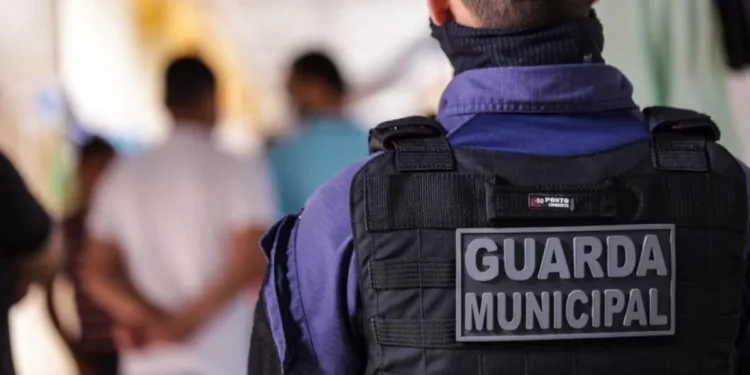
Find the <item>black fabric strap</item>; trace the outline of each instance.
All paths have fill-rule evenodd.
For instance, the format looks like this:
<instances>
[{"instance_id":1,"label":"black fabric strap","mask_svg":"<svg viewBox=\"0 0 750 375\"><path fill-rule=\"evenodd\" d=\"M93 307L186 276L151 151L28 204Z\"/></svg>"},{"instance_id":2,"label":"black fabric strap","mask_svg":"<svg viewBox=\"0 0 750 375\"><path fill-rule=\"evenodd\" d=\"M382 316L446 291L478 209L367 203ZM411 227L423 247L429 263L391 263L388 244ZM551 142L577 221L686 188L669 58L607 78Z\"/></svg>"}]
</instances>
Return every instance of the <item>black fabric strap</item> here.
<instances>
[{"instance_id":1,"label":"black fabric strap","mask_svg":"<svg viewBox=\"0 0 750 375\"><path fill-rule=\"evenodd\" d=\"M370 131L369 145L371 153L380 151L391 150L396 150L396 164L398 172L430 171L447 171L456 169L452 150L447 140L445 129L435 120L424 117L410 117L387 122L379 125Z\"/></svg>"},{"instance_id":2,"label":"black fabric strap","mask_svg":"<svg viewBox=\"0 0 750 375\"><path fill-rule=\"evenodd\" d=\"M372 326L378 344L386 346L398 346L424 348L454 348L459 346L455 339L455 322L452 320L411 320L389 319L372 319Z\"/></svg>"},{"instance_id":3,"label":"black fabric strap","mask_svg":"<svg viewBox=\"0 0 750 375\"><path fill-rule=\"evenodd\" d=\"M416 138L402 139L393 141L396 152L396 162L397 170L401 172L428 171L432 170L439 171L449 171L455 168L452 150L447 140L443 135L439 137L425 138Z\"/></svg>"},{"instance_id":4,"label":"black fabric strap","mask_svg":"<svg viewBox=\"0 0 750 375\"><path fill-rule=\"evenodd\" d=\"M493 179L485 176L438 173L418 173L367 177L365 182L366 228L368 232L379 232L414 229L450 229L495 226L506 221L540 220L606 219L610 222L667 222L688 227L725 227L743 231L745 219L731 216L728 209L744 202L745 187L743 183L714 176L710 178L695 174L676 174L629 177L603 184L588 186L553 186L511 187L493 184ZM536 210L529 207L529 192L550 192L576 198L575 210Z\"/></svg>"},{"instance_id":5,"label":"black fabric strap","mask_svg":"<svg viewBox=\"0 0 750 375\"><path fill-rule=\"evenodd\" d=\"M368 231L387 231L405 229L430 228L455 228L486 225L487 221L484 180L481 176L438 173L418 173L367 177L365 183L366 209L366 226Z\"/></svg>"},{"instance_id":6,"label":"black fabric strap","mask_svg":"<svg viewBox=\"0 0 750 375\"><path fill-rule=\"evenodd\" d=\"M583 186L546 186L514 187L507 185L497 185L498 179L475 175L465 175L437 173L376 176L366 178L366 223L368 231L383 231L420 228L429 229L444 229L470 227L485 227L496 221L519 219L574 218L612 218L616 216L616 186L611 181L601 185ZM575 207L572 211L530 210L530 196L535 193L557 193L573 199Z\"/></svg>"},{"instance_id":7,"label":"black fabric strap","mask_svg":"<svg viewBox=\"0 0 750 375\"><path fill-rule=\"evenodd\" d=\"M666 107L652 107L644 110L644 115L652 133L652 159L654 167L659 170L695 172L708 172L710 168L707 147L707 143L719 140L721 135L719 128L707 115L688 110Z\"/></svg>"},{"instance_id":8,"label":"black fabric strap","mask_svg":"<svg viewBox=\"0 0 750 375\"><path fill-rule=\"evenodd\" d=\"M451 258L426 258L410 261L403 261L399 260L391 261L371 261L370 266L371 285L374 290L393 289L422 288L451 288L455 286L455 259Z\"/></svg>"},{"instance_id":9,"label":"black fabric strap","mask_svg":"<svg viewBox=\"0 0 750 375\"><path fill-rule=\"evenodd\" d=\"M613 182L609 181L603 184L586 186L575 185L523 186L519 187L508 185L499 185L491 183L487 190L489 206L487 210L489 221L537 218L615 218L617 214L617 195L616 186ZM553 195L563 197L571 200L571 209L567 211L552 211L541 209L535 210L530 208L532 198L544 195Z\"/></svg>"}]
</instances>

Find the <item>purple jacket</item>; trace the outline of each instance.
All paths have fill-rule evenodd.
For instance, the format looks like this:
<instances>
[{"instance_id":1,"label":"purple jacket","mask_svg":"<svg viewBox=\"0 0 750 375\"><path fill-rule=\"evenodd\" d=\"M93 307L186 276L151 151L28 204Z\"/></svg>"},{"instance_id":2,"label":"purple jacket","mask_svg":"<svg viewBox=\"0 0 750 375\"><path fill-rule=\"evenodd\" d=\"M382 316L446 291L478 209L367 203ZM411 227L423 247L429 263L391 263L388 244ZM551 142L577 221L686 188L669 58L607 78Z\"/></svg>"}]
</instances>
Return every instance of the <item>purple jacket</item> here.
<instances>
[{"instance_id":1,"label":"purple jacket","mask_svg":"<svg viewBox=\"0 0 750 375\"><path fill-rule=\"evenodd\" d=\"M455 77L441 99L438 119L449 132L449 142L455 146L470 147L499 151L552 156L572 156L598 152L649 138L649 132L632 97L633 89L626 77L614 67L600 64L497 68L468 71ZM269 254L272 264L269 285L282 283L287 286L282 299L274 286L263 289L271 326L281 360L295 368L306 368L298 373L334 375L361 373L363 366L357 278L357 263L352 246L349 193L353 177L366 161L361 161L349 167L320 189L310 198L293 229L284 257ZM273 265L274 259L285 259L285 265ZM280 321L281 312L286 314L285 325Z\"/></svg>"}]
</instances>

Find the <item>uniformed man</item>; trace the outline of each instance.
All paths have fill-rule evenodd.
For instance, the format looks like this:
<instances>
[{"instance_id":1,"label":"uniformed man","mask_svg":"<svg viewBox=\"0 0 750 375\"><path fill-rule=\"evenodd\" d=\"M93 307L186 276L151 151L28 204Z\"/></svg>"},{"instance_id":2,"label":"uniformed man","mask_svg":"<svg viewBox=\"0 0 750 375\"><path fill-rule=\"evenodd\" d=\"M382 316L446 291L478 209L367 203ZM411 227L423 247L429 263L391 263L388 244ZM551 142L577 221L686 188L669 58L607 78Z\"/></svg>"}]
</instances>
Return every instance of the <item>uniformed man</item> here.
<instances>
[{"instance_id":1,"label":"uniformed man","mask_svg":"<svg viewBox=\"0 0 750 375\"><path fill-rule=\"evenodd\" d=\"M263 244L271 263L258 311L251 354L250 374L462 374L553 375L735 374L747 333L747 258L748 204L746 176L740 164L718 143L719 130L708 116L685 110L654 107L641 112L632 99L633 88L622 73L602 60L603 30L591 9L594 0L429 0L433 32L457 72L443 96L437 122L422 118L409 118L380 125L370 135L371 158L344 171L315 194L299 217L290 216L276 225Z\"/></svg>"}]
</instances>

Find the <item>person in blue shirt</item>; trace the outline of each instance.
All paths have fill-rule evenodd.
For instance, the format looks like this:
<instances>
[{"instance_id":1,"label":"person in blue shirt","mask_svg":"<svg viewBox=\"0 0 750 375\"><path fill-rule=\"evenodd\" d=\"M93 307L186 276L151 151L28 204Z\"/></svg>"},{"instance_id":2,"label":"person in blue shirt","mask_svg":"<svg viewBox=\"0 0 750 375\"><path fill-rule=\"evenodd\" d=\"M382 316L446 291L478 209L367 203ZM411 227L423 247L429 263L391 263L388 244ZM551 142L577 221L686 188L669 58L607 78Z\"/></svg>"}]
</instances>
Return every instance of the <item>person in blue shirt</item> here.
<instances>
[{"instance_id":1,"label":"person in blue shirt","mask_svg":"<svg viewBox=\"0 0 750 375\"><path fill-rule=\"evenodd\" d=\"M331 58L320 52L309 52L296 59L292 65L287 84L287 91L299 122L296 126L296 133L270 146L268 157L270 167L276 180L281 212L288 213L299 211L314 191L339 172L352 163L367 156L366 144L367 138L365 131L357 124L345 116L344 111L348 86L337 66Z\"/></svg>"},{"instance_id":2,"label":"person in blue shirt","mask_svg":"<svg viewBox=\"0 0 750 375\"><path fill-rule=\"evenodd\" d=\"M542 157L572 158L587 155L597 155L651 139L649 127L633 98L633 86L618 68L605 64L602 54L604 39L602 27L591 11L594 0L428 0L434 35L456 70L456 75L443 94L437 119L445 129L450 147L520 155L532 160ZM352 207L363 203L355 202L352 184L369 161L365 160L351 165L318 190L306 203L301 216L284 218L266 237L264 247L270 260L268 277L257 312L250 358L250 374L273 374L280 370L289 374L345 375L400 372L370 367L367 360L375 355L395 357L396 347L367 347L374 339L364 319L362 289L372 287L359 278L360 266L353 240ZM409 374L453 374L473 372L449 371L439 366L442 352L447 357L451 350L414 350L414 356L402 356L403 363L414 358L420 369ZM745 287L745 312L736 334L738 348L747 348L749 298ZM543 374L528 357L518 372L501 372L505 374ZM476 360L452 365L476 369ZM702 374L700 366L678 373ZM391 337L410 334L394 327ZM574 363L571 368L560 368L559 374L573 374ZM674 374L679 372L665 370L657 373ZM399 301L380 301L391 306ZM368 160L375 161L381 154L375 154Z\"/></svg>"}]
</instances>

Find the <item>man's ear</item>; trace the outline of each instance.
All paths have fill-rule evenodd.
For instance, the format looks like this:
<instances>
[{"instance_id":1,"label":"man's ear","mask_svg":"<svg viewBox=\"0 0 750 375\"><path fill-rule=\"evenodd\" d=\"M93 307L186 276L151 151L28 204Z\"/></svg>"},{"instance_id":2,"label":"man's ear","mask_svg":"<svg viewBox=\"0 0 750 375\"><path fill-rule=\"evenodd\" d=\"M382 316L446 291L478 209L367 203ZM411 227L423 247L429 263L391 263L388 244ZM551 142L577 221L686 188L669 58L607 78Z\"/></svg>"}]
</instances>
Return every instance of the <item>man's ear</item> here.
<instances>
[{"instance_id":1,"label":"man's ear","mask_svg":"<svg viewBox=\"0 0 750 375\"><path fill-rule=\"evenodd\" d=\"M429 10L432 21L435 25L439 26L443 25L451 19L451 13L450 0L427 0Z\"/></svg>"}]
</instances>

